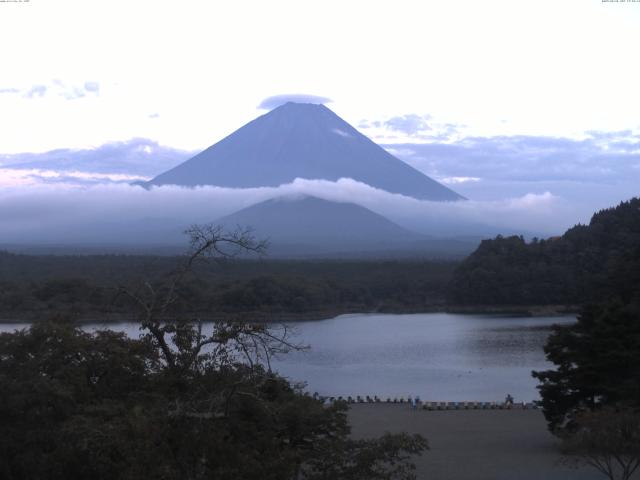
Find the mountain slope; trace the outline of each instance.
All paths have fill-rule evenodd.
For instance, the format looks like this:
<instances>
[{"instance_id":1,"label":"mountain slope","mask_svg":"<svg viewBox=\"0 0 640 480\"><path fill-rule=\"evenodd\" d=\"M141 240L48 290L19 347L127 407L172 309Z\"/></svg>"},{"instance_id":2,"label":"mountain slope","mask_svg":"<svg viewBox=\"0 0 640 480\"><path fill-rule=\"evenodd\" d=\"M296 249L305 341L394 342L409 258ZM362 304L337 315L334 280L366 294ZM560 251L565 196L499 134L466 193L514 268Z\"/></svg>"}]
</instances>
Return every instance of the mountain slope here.
<instances>
[{"instance_id":1,"label":"mountain slope","mask_svg":"<svg viewBox=\"0 0 640 480\"><path fill-rule=\"evenodd\" d=\"M342 178L351 178L379 189L427 200L451 201L464 198L396 158L362 134L323 105L287 103L250 122L219 142L183 163L154 178L147 185L175 184L188 186L211 185L238 188L273 186L289 183L297 178L335 180Z\"/></svg>"},{"instance_id":2,"label":"mountain slope","mask_svg":"<svg viewBox=\"0 0 640 480\"><path fill-rule=\"evenodd\" d=\"M376 248L384 249L417 241L425 237L398 226L384 217L365 208L354 204L333 202L313 197L281 197L250 206L215 222L232 229L238 226L247 226L252 228L256 237L269 239L272 243L294 245L311 245L336 250L349 250L355 248L369 249Z\"/></svg>"}]
</instances>

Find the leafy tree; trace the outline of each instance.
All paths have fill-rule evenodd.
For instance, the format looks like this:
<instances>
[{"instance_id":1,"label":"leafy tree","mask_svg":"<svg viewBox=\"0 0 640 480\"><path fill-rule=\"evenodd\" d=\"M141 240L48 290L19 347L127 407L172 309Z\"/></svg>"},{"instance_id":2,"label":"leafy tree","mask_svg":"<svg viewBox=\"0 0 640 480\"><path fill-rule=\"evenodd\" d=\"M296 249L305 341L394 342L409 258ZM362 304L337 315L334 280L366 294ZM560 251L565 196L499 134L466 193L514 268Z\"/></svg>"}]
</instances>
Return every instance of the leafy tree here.
<instances>
[{"instance_id":1,"label":"leafy tree","mask_svg":"<svg viewBox=\"0 0 640 480\"><path fill-rule=\"evenodd\" d=\"M533 372L533 376L541 381L539 388L542 399L543 411L552 431L560 431L573 425L577 415L586 410L593 410L605 405L627 404L640 407L640 306L635 303L624 304L619 301L585 307L574 325L556 326L545 347L546 358L557 367L552 370Z\"/></svg>"}]
</instances>

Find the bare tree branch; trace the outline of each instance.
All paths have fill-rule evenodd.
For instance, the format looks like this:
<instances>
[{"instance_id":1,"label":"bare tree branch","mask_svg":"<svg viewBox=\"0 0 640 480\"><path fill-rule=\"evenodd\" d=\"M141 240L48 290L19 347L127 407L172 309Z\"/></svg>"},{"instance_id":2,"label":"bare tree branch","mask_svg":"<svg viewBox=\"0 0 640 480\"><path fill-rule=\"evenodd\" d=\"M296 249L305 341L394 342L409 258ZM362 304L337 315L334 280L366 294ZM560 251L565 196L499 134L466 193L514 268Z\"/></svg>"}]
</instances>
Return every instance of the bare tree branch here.
<instances>
[{"instance_id":1,"label":"bare tree branch","mask_svg":"<svg viewBox=\"0 0 640 480\"><path fill-rule=\"evenodd\" d=\"M210 258L219 259L227 259L234 258L242 254L265 254L268 242L255 240L251 229L240 228L228 233L219 224L192 225L185 233L189 238L189 248L184 260L169 276L164 287L155 285L147 280L143 282L143 292L135 291L122 285L117 292L131 299L141 312L141 328L159 348L168 367L189 370L200 361L213 358L219 363L223 362L238 361L235 352L241 353L244 359L251 367L264 360L271 371L271 358L274 354L283 353L302 348L288 340L288 330L286 326L280 329L280 334L274 333L263 325L254 325L238 322L214 321L212 334L204 335L201 319L179 325L167 319L169 308L179 300L178 291L188 275L192 273L196 262Z\"/></svg>"}]
</instances>

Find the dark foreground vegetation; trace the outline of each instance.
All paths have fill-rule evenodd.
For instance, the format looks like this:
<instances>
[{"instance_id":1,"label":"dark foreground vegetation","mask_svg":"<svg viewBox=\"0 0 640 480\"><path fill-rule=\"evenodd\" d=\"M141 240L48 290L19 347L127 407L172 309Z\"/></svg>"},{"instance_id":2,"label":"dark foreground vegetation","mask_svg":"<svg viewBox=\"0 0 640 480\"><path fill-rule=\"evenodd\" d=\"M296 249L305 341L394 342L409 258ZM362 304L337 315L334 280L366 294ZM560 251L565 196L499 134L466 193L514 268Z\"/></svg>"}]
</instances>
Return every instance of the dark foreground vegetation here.
<instances>
[{"instance_id":1,"label":"dark foreground vegetation","mask_svg":"<svg viewBox=\"0 0 640 480\"><path fill-rule=\"evenodd\" d=\"M7 480L30 479L232 479L413 479L409 456L425 450L426 443L420 436L388 435L372 440L350 440L346 416L347 404L322 405L258 363L253 344L277 349L281 344L271 341L268 331L258 327L218 324L211 336L200 337L195 327L182 324L167 333L176 343L174 363L168 362L152 334L140 340L126 338L123 334L107 331L88 334L69 323L49 322L35 325L28 331L0 336L0 477ZM238 355L245 347L253 362L240 361ZM198 344L211 339L210 350L198 352Z\"/></svg>"},{"instance_id":2,"label":"dark foreground vegetation","mask_svg":"<svg viewBox=\"0 0 640 480\"><path fill-rule=\"evenodd\" d=\"M11 480L34 479L276 479L415 479L409 458L427 449L426 441L418 435L390 434L371 440L351 440L346 417L347 406L340 402L326 407L321 400L311 397L269 369L270 355L302 347L289 343L286 329L276 330L265 325L218 321L205 332L200 321L165 320L196 262L209 253L221 254L220 244L228 244L244 250L259 251L261 246L245 235L227 235L217 228L195 228L190 231L192 252L164 281L120 288L120 293L136 306L143 336L136 340L108 330L91 334L64 320L35 323L30 329L0 337L0 478Z\"/></svg>"},{"instance_id":3,"label":"dark foreground vegetation","mask_svg":"<svg viewBox=\"0 0 640 480\"><path fill-rule=\"evenodd\" d=\"M242 316L252 320L315 317L320 318L350 312L393 311L427 311L444 305L447 286L456 263L444 261L407 260L389 261L326 260L310 261L236 259L232 261L221 261L195 264L192 273L181 283L178 300L172 305L171 314L200 313L208 315ZM32 256L0 252L0 318L7 320L18 319L36 320L51 311L63 311L82 319L103 319L110 315L130 316L135 306L129 298L117 294L121 286L135 286L146 280L161 284L183 259L179 257L107 255L93 256Z\"/></svg>"}]
</instances>

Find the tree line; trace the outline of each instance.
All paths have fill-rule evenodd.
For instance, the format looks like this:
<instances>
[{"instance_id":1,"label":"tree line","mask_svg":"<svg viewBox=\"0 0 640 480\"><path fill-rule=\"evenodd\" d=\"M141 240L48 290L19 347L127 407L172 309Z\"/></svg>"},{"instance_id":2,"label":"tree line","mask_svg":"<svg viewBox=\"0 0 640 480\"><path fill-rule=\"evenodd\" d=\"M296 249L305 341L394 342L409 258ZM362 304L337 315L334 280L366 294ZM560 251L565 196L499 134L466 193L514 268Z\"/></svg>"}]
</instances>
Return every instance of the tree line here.
<instances>
[{"instance_id":1,"label":"tree line","mask_svg":"<svg viewBox=\"0 0 640 480\"><path fill-rule=\"evenodd\" d=\"M637 285L640 273L640 199L634 198L615 207L596 212L588 225L576 225L561 236L547 239L534 239L528 243L520 236L502 237L483 241L475 251L457 267L449 285L447 298L450 303L464 305L515 305L554 304L581 305L594 299L615 296L630 296L629 286Z\"/></svg>"},{"instance_id":2,"label":"tree line","mask_svg":"<svg viewBox=\"0 0 640 480\"><path fill-rule=\"evenodd\" d=\"M388 261L312 261L254 260L236 259L232 261L198 263L180 285L179 297L172 306L171 313L211 312L252 316L257 312L267 315L316 313L320 315L362 311L382 311L425 310L444 304L447 286L456 263L444 261L407 260ZM182 260L178 257L156 257L111 255L89 256L30 256L0 252L0 317L11 318L37 317L44 312L59 311L72 312L78 316L98 316L108 313L131 315L135 306L128 298L117 295L117 287L122 284L133 285L144 279L161 284L165 276Z\"/></svg>"}]
</instances>

